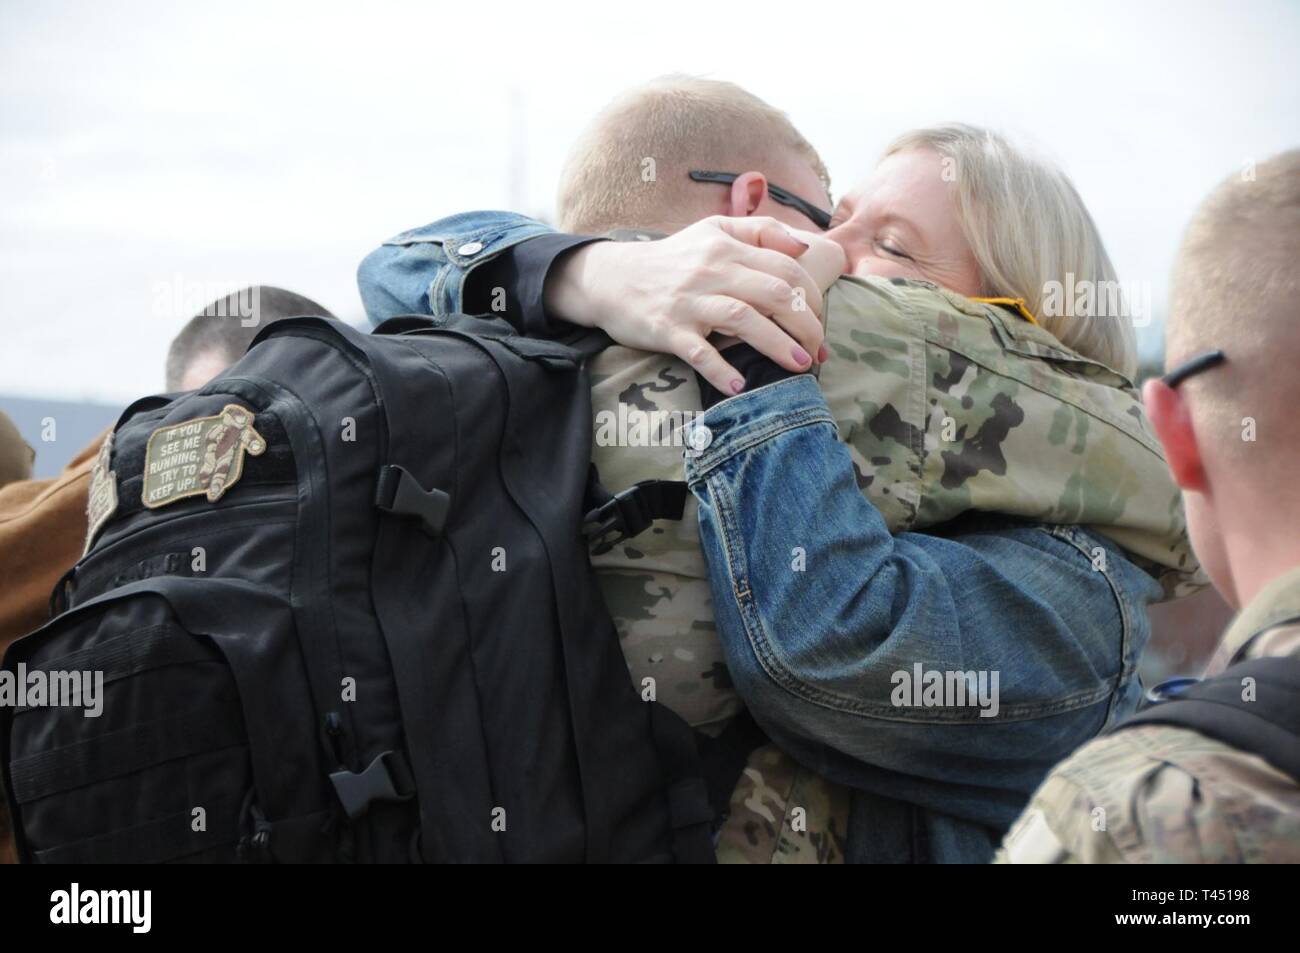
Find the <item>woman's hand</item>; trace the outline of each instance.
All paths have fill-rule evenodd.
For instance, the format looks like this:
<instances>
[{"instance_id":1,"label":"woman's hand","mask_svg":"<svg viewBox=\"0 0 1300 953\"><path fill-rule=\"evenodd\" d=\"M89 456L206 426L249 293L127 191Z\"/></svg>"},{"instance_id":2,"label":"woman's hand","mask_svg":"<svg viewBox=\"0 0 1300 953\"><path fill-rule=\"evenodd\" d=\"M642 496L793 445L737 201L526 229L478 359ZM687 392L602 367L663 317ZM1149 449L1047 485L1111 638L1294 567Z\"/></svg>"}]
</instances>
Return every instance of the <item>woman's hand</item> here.
<instances>
[{"instance_id":1,"label":"woman's hand","mask_svg":"<svg viewBox=\"0 0 1300 953\"><path fill-rule=\"evenodd\" d=\"M821 233L805 231L787 227L788 231L796 238L808 246L808 250L798 257L798 261L812 279L816 287L823 292L847 271L847 257L842 247Z\"/></svg>"},{"instance_id":2,"label":"woman's hand","mask_svg":"<svg viewBox=\"0 0 1300 953\"><path fill-rule=\"evenodd\" d=\"M822 292L843 270L844 256L838 245L814 233L797 233L774 219L763 217L735 218L715 216L696 223L663 240L651 242L600 242L582 247L560 262L546 281L545 300L548 313L577 324L600 327L622 345L677 355L723 393L734 394L743 388L743 378L707 339L715 334L741 339L790 371L808 370L815 354L823 360Z\"/></svg>"}]
</instances>

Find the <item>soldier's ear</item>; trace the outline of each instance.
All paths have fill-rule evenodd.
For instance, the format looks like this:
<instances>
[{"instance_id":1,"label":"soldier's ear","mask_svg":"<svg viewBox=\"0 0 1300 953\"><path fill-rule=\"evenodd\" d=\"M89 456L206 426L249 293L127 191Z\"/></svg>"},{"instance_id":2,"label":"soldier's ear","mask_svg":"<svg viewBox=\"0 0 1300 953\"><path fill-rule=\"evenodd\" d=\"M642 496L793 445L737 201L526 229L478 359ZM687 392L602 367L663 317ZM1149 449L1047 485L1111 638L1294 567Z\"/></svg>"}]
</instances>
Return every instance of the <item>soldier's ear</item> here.
<instances>
[{"instance_id":1,"label":"soldier's ear","mask_svg":"<svg viewBox=\"0 0 1300 953\"><path fill-rule=\"evenodd\" d=\"M767 196L767 181L763 173L756 171L749 171L739 175L730 188L728 215L734 217L747 217L754 214Z\"/></svg>"},{"instance_id":2,"label":"soldier's ear","mask_svg":"<svg viewBox=\"0 0 1300 953\"><path fill-rule=\"evenodd\" d=\"M1209 489L1200 448L1189 408L1181 393L1157 378L1147 381L1143 389L1143 399L1149 418L1164 449L1167 464L1178 486L1184 491L1203 492Z\"/></svg>"}]
</instances>

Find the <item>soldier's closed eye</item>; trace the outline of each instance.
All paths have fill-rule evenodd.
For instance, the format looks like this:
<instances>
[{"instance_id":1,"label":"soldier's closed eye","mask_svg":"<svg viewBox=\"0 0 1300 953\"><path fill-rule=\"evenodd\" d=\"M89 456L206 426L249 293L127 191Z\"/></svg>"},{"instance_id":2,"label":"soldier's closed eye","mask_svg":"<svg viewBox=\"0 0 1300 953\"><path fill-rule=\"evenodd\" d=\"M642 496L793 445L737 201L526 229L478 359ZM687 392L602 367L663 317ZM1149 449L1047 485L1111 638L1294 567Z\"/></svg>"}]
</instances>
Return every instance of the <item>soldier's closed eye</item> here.
<instances>
[{"instance_id":1,"label":"soldier's closed eye","mask_svg":"<svg viewBox=\"0 0 1300 953\"><path fill-rule=\"evenodd\" d=\"M891 242L883 241L878 243L881 250L892 256L912 261L912 257L901 250Z\"/></svg>"}]
</instances>

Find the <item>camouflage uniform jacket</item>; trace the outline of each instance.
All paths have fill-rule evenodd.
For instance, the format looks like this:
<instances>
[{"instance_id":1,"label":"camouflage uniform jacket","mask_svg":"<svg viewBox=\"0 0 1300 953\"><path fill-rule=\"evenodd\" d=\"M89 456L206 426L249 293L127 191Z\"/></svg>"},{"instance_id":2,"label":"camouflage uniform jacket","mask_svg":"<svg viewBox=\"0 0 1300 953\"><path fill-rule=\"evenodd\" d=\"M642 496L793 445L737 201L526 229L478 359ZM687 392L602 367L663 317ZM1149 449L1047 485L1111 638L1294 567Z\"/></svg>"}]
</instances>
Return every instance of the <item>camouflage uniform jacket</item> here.
<instances>
[{"instance_id":1,"label":"camouflage uniform jacket","mask_svg":"<svg viewBox=\"0 0 1300 953\"><path fill-rule=\"evenodd\" d=\"M997 858L999 862L1168 863L1300 862L1300 785L1258 757L1185 728L1151 725L1124 730L1086 744L1049 774L1023 815L1009 833ZM1231 624L1207 672L1213 675L1235 662L1267 656L1300 656L1300 567L1276 579L1261 591Z\"/></svg>"}]
</instances>

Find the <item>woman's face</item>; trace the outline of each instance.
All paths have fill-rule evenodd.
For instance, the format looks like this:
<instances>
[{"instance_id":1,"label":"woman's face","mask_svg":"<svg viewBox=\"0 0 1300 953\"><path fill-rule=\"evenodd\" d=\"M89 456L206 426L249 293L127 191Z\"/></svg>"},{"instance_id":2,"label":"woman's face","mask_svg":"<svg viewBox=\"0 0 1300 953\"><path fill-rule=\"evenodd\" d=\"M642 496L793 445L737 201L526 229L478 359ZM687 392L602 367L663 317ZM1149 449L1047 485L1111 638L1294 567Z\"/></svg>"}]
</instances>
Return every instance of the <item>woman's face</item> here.
<instances>
[{"instance_id":1,"label":"woman's face","mask_svg":"<svg viewBox=\"0 0 1300 953\"><path fill-rule=\"evenodd\" d=\"M838 242L846 253L848 273L859 276L922 278L969 297L980 294L982 283L979 270L957 220L953 181L945 180L945 164L938 154L928 149L917 149L887 156L866 180L839 201L826 236Z\"/></svg>"}]
</instances>

